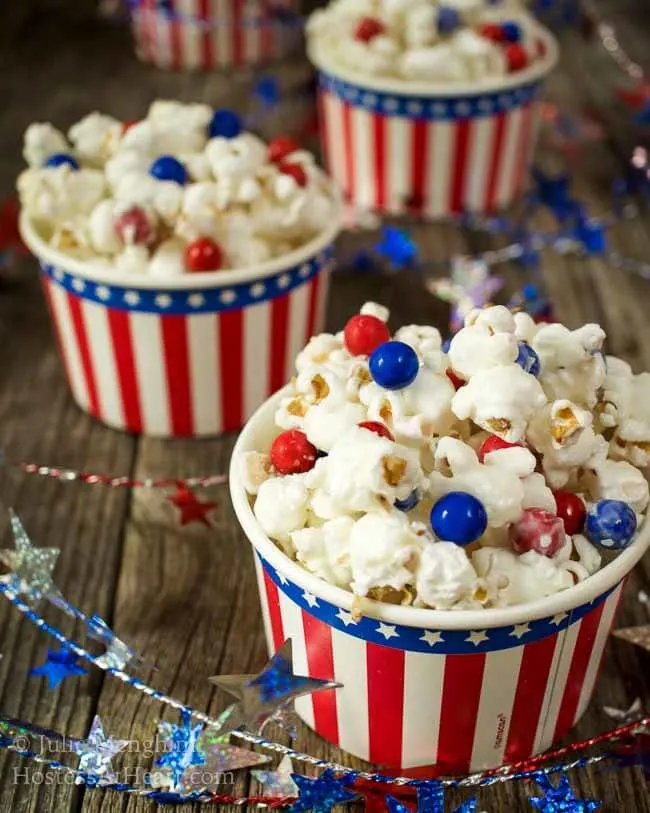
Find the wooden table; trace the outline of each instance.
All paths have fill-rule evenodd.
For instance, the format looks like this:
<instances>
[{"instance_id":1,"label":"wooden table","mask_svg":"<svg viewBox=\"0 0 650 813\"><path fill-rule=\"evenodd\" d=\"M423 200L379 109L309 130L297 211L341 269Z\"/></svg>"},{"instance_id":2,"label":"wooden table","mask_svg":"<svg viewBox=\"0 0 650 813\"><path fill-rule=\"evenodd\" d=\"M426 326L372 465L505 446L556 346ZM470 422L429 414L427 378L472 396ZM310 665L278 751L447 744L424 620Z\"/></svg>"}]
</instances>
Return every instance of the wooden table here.
<instances>
[{"instance_id":1,"label":"wooden table","mask_svg":"<svg viewBox=\"0 0 650 813\"><path fill-rule=\"evenodd\" d=\"M207 682L208 675L254 671L266 661L251 555L236 522L225 488L208 490L205 496L218 502L212 530L196 524L181 528L164 493L54 482L5 467L0 494L6 506L15 506L36 545L61 547L55 582L69 599L88 613L97 612L148 661L141 676L182 701L214 714L224 707L227 699ZM106 110L126 120L136 118L155 97L178 97L236 106L250 86L250 76L220 77L171 76L139 65L132 56L126 32L98 24L86 4L25 3L4 11L0 73L3 104L0 159L1 194L9 195L19 168L22 131L32 119L51 120L64 127L91 109ZM226 472L235 435L201 442L139 439L107 429L77 410L68 393L41 295L34 261L26 259L4 277L0 289L0 441L10 461L23 459L133 477ZM178 721L156 703L96 670L49 692L42 679L28 677L29 669L43 662L49 640L5 602L0 603L0 711L81 738L98 711L112 736L140 741L152 737L158 717ZM552 252L545 257L543 274L561 320L574 327L587 320L600 321L609 335L609 351L627 358L637 370L650 369L649 282L610 268L599 259L564 259ZM608 123L609 138L584 147L573 166L576 193L597 213L607 210L610 184L634 140L627 111L610 101L620 76L605 52L570 33L564 37L564 61L550 84L549 96L568 110L595 104ZM422 293L421 281L406 273L393 276L341 276L334 280L328 326L338 329L367 297L392 306L394 324L428 320L444 329L447 309ZM21 758L0 756L0 810L13 812L152 811L157 805L108 792L17 781L15 770L29 766ZM611 640L592 707L571 737L580 739L613 726L602 710L603 704L625 708L638 696L650 707L650 655L625 642ZM650 812L650 798L639 770L608 773L584 770L571 777L578 794L605 800L604 810ZM426 259L443 259L454 253L486 249L496 240L444 226L420 226L414 230ZM636 597L649 583L648 565L642 564L631 578L619 620L620 626L647 623L649 610ZM629 42L639 57L647 50L648 32L641 10L628 0L616 13L624 42ZM612 244L632 255L650 260L647 216L615 229ZM480 808L489 811L528 810L526 786L511 784L480 793ZM297 747L318 755L339 756L307 730L300 730ZM344 267L356 245L371 245L375 235L362 233L340 239L340 259ZM298 59L276 72L286 87L304 79L305 65ZM258 790L243 774L227 792L242 794ZM502 268L511 292L522 282L520 269ZM3 522L1 547L12 547L8 524ZM146 758L132 755L128 764L148 765ZM74 634L74 624L61 618L63 631ZM270 126L281 127L281 115Z\"/></svg>"}]
</instances>

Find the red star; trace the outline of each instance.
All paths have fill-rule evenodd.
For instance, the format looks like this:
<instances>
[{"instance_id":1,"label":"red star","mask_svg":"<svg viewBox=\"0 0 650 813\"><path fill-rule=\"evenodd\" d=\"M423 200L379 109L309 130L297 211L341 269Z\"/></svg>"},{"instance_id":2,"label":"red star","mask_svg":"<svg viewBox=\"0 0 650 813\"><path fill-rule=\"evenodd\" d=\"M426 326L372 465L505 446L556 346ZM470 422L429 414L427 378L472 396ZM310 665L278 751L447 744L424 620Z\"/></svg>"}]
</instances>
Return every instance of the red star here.
<instances>
[{"instance_id":1,"label":"red star","mask_svg":"<svg viewBox=\"0 0 650 813\"><path fill-rule=\"evenodd\" d=\"M200 501L193 492L186 487L182 486L178 486L176 493L168 496L169 501L180 510L180 525L184 526L194 522L198 522L203 524L207 527L211 527L211 523L207 516L212 511L217 508L217 503L204 501Z\"/></svg>"},{"instance_id":2,"label":"red star","mask_svg":"<svg viewBox=\"0 0 650 813\"><path fill-rule=\"evenodd\" d=\"M650 99L650 84L641 82L631 89L620 88L616 90L617 97L625 103L629 107L634 110L641 110Z\"/></svg>"}]
</instances>

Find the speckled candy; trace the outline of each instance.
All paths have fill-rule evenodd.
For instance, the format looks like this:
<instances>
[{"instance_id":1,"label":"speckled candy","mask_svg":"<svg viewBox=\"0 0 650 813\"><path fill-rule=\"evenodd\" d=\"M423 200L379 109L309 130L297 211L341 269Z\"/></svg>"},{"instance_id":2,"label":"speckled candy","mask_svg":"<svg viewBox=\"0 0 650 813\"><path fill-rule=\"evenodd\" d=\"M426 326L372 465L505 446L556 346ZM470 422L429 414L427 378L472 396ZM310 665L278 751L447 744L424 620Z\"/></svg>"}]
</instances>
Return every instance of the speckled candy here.
<instances>
[{"instance_id":1,"label":"speckled candy","mask_svg":"<svg viewBox=\"0 0 650 813\"><path fill-rule=\"evenodd\" d=\"M524 510L521 518L511 525L509 531L510 540L514 550L521 554L532 551L548 557L554 557L564 545L566 540L564 525L562 519L541 508L530 508Z\"/></svg>"},{"instance_id":2,"label":"speckled candy","mask_svg":"<svg viewBox=\"0 0 650 813\"><path fill-rule=\"evenodd\" d=\"M590 507L585 521L585 534L591 542L607 549L622 549L627 547L632 541L636 532L637 524L636 516L633 510L627 503L617 500L605 499L597 502Z\"/></svg>"}]
</instances>

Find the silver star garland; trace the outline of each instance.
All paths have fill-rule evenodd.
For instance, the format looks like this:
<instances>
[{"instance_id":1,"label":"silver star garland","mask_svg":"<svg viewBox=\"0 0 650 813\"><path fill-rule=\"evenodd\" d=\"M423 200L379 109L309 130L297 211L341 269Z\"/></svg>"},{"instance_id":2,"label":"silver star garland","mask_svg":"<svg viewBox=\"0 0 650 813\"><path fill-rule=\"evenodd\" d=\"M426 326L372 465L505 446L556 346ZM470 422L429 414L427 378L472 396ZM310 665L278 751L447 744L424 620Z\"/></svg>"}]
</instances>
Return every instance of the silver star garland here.
<instances>
[{"instance_id":1,"label":"silver star garland","mask_svg":"<svg viewBox=\"0 0 650 813\"><path fill-rule=\"evenodd\" d=\"M20 593L31 603L35 603L49 594L58 595L58 591L52 579L52 572L61 551L57 548L37 548L33 546L19 517L11 510L11 523L15 544L15 550L0 549L0 560L11 569L11 573L4 575L0 579Z\"/></svg>"}]
</instances>

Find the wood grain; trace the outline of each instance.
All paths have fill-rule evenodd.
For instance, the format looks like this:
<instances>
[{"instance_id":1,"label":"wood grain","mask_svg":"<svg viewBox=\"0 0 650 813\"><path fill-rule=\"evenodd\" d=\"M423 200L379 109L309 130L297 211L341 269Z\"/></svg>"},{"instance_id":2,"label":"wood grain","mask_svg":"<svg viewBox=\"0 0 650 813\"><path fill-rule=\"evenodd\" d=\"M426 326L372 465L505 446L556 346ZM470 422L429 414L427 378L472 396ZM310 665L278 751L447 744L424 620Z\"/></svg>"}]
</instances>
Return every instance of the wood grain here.
<instances>
[{"instance_id":1,"label":"wood grain","mask_svg":"<svg viewBox=\"0 0 650 813\"><path fill-rule=\"evenodd\" d=\"M3 469L0 482L2 502L17 508L36 544L62 548L55 579L64 594L87 612L98 612L145 657L139 675L176 698L216 715L228 700L206 681L210 675L252 671L264 664L265 654L251 556L223 489L209 489L204 496L219 503L212 528L178 526L173 508L160 492L125 491L50 482ZM173 75L141 66L132 55L127 30L97 22L90 2L30 2L6 5L0 12L0 89L4 105L0 142L1 194L9 194L20 167L21 133L31 120L52 120L63 128L93 108L127 119L136 118L157 97L199 100L249 111L253 76L250 72L205 76ZM0 442L9 460L22 458L134 476L187 475L226 470L234 436L201 442L140 440L106 429L78 411L68 395L40 292L34 263L27 259L0 278L0 427ZM178 720L174 713L96 671L51 693L27 672L43 660L48 641L4 603L0 609L0 710L81 737L98 711L111 735L142 743L153 738L157 719ZM562 320L574 326L588 320L601 322L607 331L609 350L628 359L637 370L650 369L650 323L647 318L650 285L595 258L584 261L545 252L542 278ZM610 185L635 141L628 114L610 98L620 78L605 52L569 32L564 37L564 61L549 84L549 97L568 110L594 107L608 124L608 139L585 146L572 169L577 193L596 215L608 209ZM427 321L444 328L449 310L423 293L421 281L415 274L401 273L390 276L342 274L335 279L329 309L329 326L336 330L369 297L392 307L392 325ZM101 791L17 781L15 770L28 767L20 759L0 754L0 811L67 813L150 813L173 808ZM628 706L635 697L650 697L650 654L615 639L609 645L594 701L571 737L586 737L610 726L601 705ZM606 800L602 810L650 812L650 798L640 773L581 771L571 779L578 792ZM425 262L499 246L500 239L439 225L410 224ZM634 1L607 2L635 59L644 58L650 36L644 13ZM650 259L649 219L646 215L613 231L612 247L643 259ZM513 783L479 793L479 809L494 811L530 809L526 799L533 789ZM648 623L648 608L636 599L639 590L650 586L650 572L645 561L631 577L619 624ZM309 69L300 57L272 70L288 97L306 82ZM340 265L349 272L356 251L377 241L375 232L346 233L338 247ZM313 754L359 765L302 727L295 746ZM291 103L262 125L267 136L308 114L304 102ZM501 268L510 293L522 283L522 271L514 265ZM242 773L226 793L257 792L257 784ZM123 764L148 770L150 757L132 751ZM53 617L67 633L76 634L74 623ZM10 546L7 523L3 523L0 544ZM536 220L541 228L552 224L543 212ZM454 793L448 801L453 808L463 797ZM208 806L190 805L188 811L208 810Z\"/></svg>"}]
</instances>

